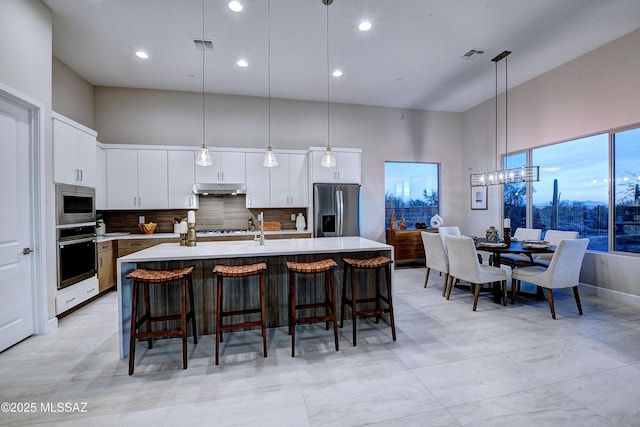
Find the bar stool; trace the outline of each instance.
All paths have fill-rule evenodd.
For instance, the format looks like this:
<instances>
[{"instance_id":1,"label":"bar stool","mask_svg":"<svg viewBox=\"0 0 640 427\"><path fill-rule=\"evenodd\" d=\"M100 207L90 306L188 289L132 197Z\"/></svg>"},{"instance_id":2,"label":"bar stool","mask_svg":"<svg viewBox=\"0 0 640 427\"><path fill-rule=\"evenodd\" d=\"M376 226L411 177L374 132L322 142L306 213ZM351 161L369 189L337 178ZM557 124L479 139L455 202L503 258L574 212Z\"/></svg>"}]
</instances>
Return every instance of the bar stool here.
<instances>
[{"instance_id":1,"label":"bar stool","mask_svg":"<svg viewBox=\"0 0 640 427\"><path fill-rule=\"evenodd\" d=\"M359 317L367 317L376 316L376 322L377 324L380 314L389 313L393 340L396 341L396 334L392 300L391 278L390 265L394 260L384 256L378 256L371 258L363 259L347 258L343 258L344 266L340 327L343 327L345 308L345 304L351 307L353 326L353 345L356 346L356 319ZM376 293L375 297L370 297L358 298L356 294L357 285L355 279L355 273L356 269L365 270L376 270ZM381 294L380 279L380 271L384 266L387 289L387 298ZM357 304L375 303L375 307L370 309L357 310ZM351 299L346 298L347 282L349 275L351 279ZM388 304L386 308L382 307L381 302Z\"/></svg>"},{"instance_id":2,"label":"bar stool","mask_svg":"<svg viewBox=\"0 0 640 427\"><path fill-rule=\"evenodd\" d=\"M230 266L224 265L216 265L213 270L217 277L216 308L216 318L215 322L216 330L215 365L219 365L219 346L222 339L223 332L260 326L262 330L263 350L263 356L267 358L265 307L264 272L267 268L266 263L262 262L249 265ZM260 307L238 310L223 311L223 277L234 277L236 278L254 276L259 275ZM260 313L261 317L259 321L246 321L239 323L223 325L223 321L225 317L253 314Z\"/></svg>"},{"instance_id":3,"label":"bar stool","mask_svg":"<svg viewBox=\"0 0 640 427\"><path fill-rule=\"evenodd\" d=\"M136 339L147 339L149 350L153 346L152 339L163 337L182 337L183 369L187 369L187 323L191 319L194 344L197 344L197 335L192 282L193 265L188 267L170 270L160 270L138 269L128 274L127 278L133 281L130 342L129 351L129 375L133 375L134 369ZM150 306L149 283L163 285L179 283L180 287L181 309L180 313L160 316L152 316ZM152 331L153 322L162 322L170 320L180 320L180 327L175 329ZM145 312L141 318L137 319L138 292L141 286L143 290ZM190 302L190 312L186 311L186 295L188 291ZM145 332L139 331L141 324L146 324Z\"/></svg>"},{"instance_id":4,"label":"bar stool","mask_svg":"<svg viewBox=\"0 0 640 427\"><path fill-rule=\"evenodd\" d=\"M289 313L289 333L292 338L292 348L291 355L295 358L295 330L296 324L301 323L326 322L326 330L329 330L329 321L333 322L335 346L336 351L339 351L336 306L336 301L334 277L333 270L338 264L332 259L326 259L312 262L301 262L287 261L286 264L290 274ZM325 278L324 282L325 292L324 301L313 302L299 305L296 301L296 274L315 275L319 273L325 273ZM298 317L297 310L315 309L316 308L325 308L325 314L302 317Z\"/></svg>"}]
</instances>

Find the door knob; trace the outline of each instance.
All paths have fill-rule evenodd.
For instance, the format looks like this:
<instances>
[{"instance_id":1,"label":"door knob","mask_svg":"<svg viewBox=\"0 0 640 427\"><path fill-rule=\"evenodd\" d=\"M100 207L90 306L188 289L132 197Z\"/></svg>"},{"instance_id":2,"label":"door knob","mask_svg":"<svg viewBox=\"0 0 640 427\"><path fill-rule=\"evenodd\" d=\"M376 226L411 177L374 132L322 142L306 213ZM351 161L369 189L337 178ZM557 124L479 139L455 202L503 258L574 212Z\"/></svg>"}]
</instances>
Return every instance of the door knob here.
<instances>
[{"instance_id":1,"label":"door knob","mask_svg":"<svg viewBox=\"0 0 640 427\"><path fill-rule=\"evenodd\" d=\"M27 255L33 252L34 251L30 248L23 248L22 254Z\"/></svg>"}]
</instances>

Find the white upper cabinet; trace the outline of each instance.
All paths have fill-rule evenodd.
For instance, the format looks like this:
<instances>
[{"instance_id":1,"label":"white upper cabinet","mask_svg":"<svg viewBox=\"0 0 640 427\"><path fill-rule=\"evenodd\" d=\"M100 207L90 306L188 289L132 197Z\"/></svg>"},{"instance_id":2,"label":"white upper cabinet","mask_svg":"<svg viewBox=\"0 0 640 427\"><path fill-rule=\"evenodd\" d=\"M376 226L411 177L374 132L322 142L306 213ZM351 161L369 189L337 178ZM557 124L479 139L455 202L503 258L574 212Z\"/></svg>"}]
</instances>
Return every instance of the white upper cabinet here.
<instances>
[{"instance_id":1,"label":"white upper cabinet","mask_svg":"<svg viewBox=\"0 0 640 427\"><path fill-rule=\"evenodd\" d=\"M307 158L306 154L286 153L276 152L279 165L270 169L263 166L264 153L247 153L246 190L246 207L251 208L308 207L308 177Z\"/></svg>"},{"instance_id":2,"label":"white upper cabinet","mask_svg":"<svg viewBox=\"0 0 640 427\"><path fill-rule=\"evenodd\" d=\"M336 167L330 168L325 168L321 166L321 161L325 153L324 149L311 151L311 163L310 168L312 172L312 183L361 183L361 152L358 150L347 150L343 151L338 148L332 148L336 161Z\"/></svg>"},{"instance_id":3,"label":"white upper cabinet","mask_svg":"<svg viewBox=\"0 0 640 427\"><path fill-rule=\"evenodd\" d=\"M213 160L213 166L195 166L195 177L197 183L245 183L245 152L219 151L211 151L210 153Z\"/></svg>"},{"instance_id":4,"label":"white upper cabinet","mask_svg":"<svg viewBox=\"0 0 640 427\"><path fill-rule=\"evenodd\" d=\"M198 208L198 196L194 194L192 189L195 182L195 153L192 151L180 151L168 150L168 205L170 209L193 208Z\"/></svg>"},{"instance_id":5,"label":"white upper cabinet","mask_svg":"<svg viewBox=\"0 0 640 427\"><path fill-rule=\"evenodd\" d=\"M101 147L96 147L96 183L95 187L96 201L96 210L103 210L107 209L107 196L106 192L107 188L106 175L107 177L106 164L106 150Z\"/></svg>"},{"instance_id":6,"label":"white upper cabinet","mask_svg":"<svg viewBox=\"0 0 640 427\"><path fill-rule=\"evenodd\" d=\"M262 165L264 158L264 153L254 153L250 152L246 154L246 208L260 207L258 208L270 207L270 169L276 169L279 167L273 168L267 168ZM280 157L278 154L278 159L280 162Z\"/></svg>"},{"instance_id":7,"label":"white upper cabinet","mask_svg":"<svg viewBox=\"0 0 640 427\"><path fill-rule=\"evenodd\" d=\"M95 187L96 183L96 132L57 113L53 113L53 151L54 155L53 168L53 182L58 183Z\"/></svg>"},{"instance_id":8,"label":"white upper cabinet","mask_svg":"<svg viewBox=\"0 0 640 427\"><path fill-rule=\"evenodd\" d=\"M167 150L143 150L121 149L107 149L107 209L168 209L168 193Z\"/></svg>"}]
</instances>

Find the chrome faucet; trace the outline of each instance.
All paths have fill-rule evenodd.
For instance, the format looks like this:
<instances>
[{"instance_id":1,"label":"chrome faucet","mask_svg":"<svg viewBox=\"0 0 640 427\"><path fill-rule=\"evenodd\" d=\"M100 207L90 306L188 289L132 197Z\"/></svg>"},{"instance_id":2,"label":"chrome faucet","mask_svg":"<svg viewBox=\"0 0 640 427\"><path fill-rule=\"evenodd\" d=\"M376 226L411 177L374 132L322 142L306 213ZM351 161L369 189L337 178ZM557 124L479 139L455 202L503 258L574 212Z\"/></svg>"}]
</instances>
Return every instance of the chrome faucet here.
<instances>
[{"instance_id":1,"label":"chrome faucet","mask_svg":"<svg viewBox=\"0 0 640 427\"><path fill-rule=\"evenodd\" d=\"M259 215L258 220L260 227L260 246L264 246L265 245L264 228L264 215L262 211Z\"/></svg>"}]
</instances>

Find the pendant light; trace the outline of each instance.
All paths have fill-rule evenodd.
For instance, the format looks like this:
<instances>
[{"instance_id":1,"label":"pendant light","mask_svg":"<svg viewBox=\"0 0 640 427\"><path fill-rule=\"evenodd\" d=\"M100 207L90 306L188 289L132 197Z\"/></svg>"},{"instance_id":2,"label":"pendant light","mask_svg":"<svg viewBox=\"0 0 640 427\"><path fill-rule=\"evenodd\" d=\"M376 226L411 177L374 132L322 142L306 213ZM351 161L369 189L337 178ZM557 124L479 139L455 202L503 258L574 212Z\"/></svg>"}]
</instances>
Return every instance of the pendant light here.
<instances>
[{"instance_id":1,"label":"pendant light","mask_svg":"<svg viewBox=\"0 0 640 427\"><path fill-rule=\"evenodd\" d=\"M508 63L507 56L512 53L509 51L505 51L490 60L495 63L495 125L496 169L492 172L470 174L470 187L480 186L495 185L523 182L530 182L539 181L539 166L530 166L524 165L520 167L510 169L498 168L498 105L498 62L505 59L505 156L508 156Z\"/></svg>"},{"instance_id":2,"label":"pendant light","mask_svg":"<svg viewBox=\"0 0 640 427\"><path fill-rule=\"evenodd\" d=\"M326 11L326 43L327 83L327 145L325 153L321 161L321 166L327 168L336 167L336 161L335 156L331 149L330 140L330 73L329 50L329 7L333 2L333 0L322 0L323 4L327 6Z\"/></svg>"},{"instance_id":3,"label":"pendant light","mask_svg":"<svg viewBox=\"0 0 640 427\"><path fill-rule=\"evenodd\" d=\"M202 82L202 145L199 150L195 160L196 165L203 166L209 166L213 165L213 161L206 143L205 109L205 51L206 47L205 38L205 0L203 0L202 5Z\"/></svg>"},{"instance_id":4,"label":"pendant light","mask_svg":"<svg viewBox=\"0 0 640 427\"><path fill-rule=\"evenodd\" d=\"M269 168L278 166L278 162L275 154L272 149L271 142L271 88L270 84L271 70L271 37L270 14L270 0L268 0L267 6L268 10L268 147L265 153L263 164L264 167L269 167Z\"/></svg>"}]
</instances>

